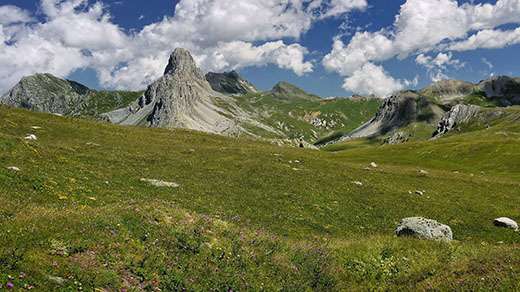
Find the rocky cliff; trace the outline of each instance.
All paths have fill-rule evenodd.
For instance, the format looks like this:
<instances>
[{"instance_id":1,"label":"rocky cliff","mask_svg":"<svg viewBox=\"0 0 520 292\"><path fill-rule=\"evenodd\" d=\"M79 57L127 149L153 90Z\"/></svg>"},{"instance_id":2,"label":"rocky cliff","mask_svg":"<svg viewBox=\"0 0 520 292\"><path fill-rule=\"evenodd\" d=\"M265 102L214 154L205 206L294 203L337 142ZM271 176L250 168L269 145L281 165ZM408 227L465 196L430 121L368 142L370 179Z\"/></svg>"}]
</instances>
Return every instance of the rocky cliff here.
<instances>
[{"instance_id":1,"label":"rocky cliff","mask_svg":"<svg viewBox=\"0 0 520 292\"><path fill-rule=\"evenodd\" d=\"M438 124L437 130L433 134L432 139L436 139L449 132L453 130L458 124L463 123L467 123L474 119L479 113L481 108L478 106L472 105L458 104L445 114L441 119Z\"/></svg>"}]
</instances>

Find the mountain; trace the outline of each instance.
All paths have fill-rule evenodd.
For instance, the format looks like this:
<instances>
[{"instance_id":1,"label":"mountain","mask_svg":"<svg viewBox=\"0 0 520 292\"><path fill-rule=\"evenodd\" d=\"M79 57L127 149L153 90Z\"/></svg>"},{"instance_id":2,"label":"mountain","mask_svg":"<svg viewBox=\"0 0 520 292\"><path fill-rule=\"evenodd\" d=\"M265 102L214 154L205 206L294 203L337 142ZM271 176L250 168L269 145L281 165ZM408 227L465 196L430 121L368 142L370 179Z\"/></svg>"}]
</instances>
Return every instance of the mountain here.
<instances>
[{"instance_id":1,"label":"mountain","mask_svg":"<svg viewBox=\"0 0 520 292\"><path fill-rule=\"evenodd\" d=\"M344 135L331 137L318 141L317 146L321 147L356 139L371 139L371 143L392 144L435 137L439 137L450 130L458 123L468 123L476 116L479 106L494 107L501 107L520 104L520 78L513 78L505 76L500 76L484 80L477 84L452 79L437 82L417 91L411 91L399 92L384 100L381 106L373 119L351 132Z\"/></svg>"},{"instance_id":2,"label":"mountain","mask_svg":"<svg viewBox=\"0 0 520 292\"><path fill-rule=\"evenodd\" d=\"M237 136L247 131L239 126L236 121L230 118L227 111L216 105L215 99L229 100L229 97L213 90L201 70L197 68L194 60L188 51L178 48L171 55L163 76L149 86L142 96L126 108L113 111L105 114L111 123L126 125L143 125L153 127L176 128L184 128L231 136Z\"/></svg>"},{"instance_id":3,"label":"mountain","mask_svg":"<svg viewBox=\"0 0 520 292\"><path fill-rule=\"evenodd\" d=\"M291 102L295 100L299 100L303 99L305 100L316 101L321 99L320 97L315 95L309 94L296 86L292 84L285 82L280 82L271 89L264 94L286 102Z\"/></svg>"},{"instance_id":4,"label":"mountain","mask_svg":"<svg viewBox=\"0 0 520 292\"><path fill-rule=\"evenodd\" d=\"M255 86L236 72L232 71L230 72L218 73L210 72L204 76L209 83L213 90L225 94L244 94L252 92L260 92Z\"/></svg>"},{"instance_id":5,"label":"mountain","mask_svg":"<svg viewBox=\"0 0 520 292\"><path fill-rule=\"evenodd\" d=\"M92 90L76 82L58 78L50 74L38 74L25 77L0 99L1 104L43 112L53 113L78 117L100 119L100 114L121 107L126 106L140 95L142 92L110 91L100 91Z\"/></svg>"},{"instance_id":6,"label":"mountain","mask_svg":"<svg viewBox=\"0 0 520 292\"><path fill-rule=\"evenodd\" d=\"M184 128L230 136L246 136L268 140L276 144L291 145L308 145L332 134L345 134L372 118L380 104L380 99L346 98L322 99L286 82L280 82L268 91L260 91L236 72L212 73L204 74L196 65L189 52L179 48L172 53L163 75L143 92L99 91L92 90L76 82L60 79L49 74L39 74L23 78L12 90L1 99L2 103L17 107L72 116L105 120L116 124L171 128Z\"/></svg>"},{"instance_id":7,"label":"mountain","mask_svg":"<svg viewBox=\"0 0 520 292\"><path fill-rule=\"evenodd\" d=\"M445 111L441 106L433 102L429 99L409 90L404 92L400 92L384 100L377 112L374 118L348 134L316 144L319 146L324 146L360 138L373 138L381 136L393 130L402 128L414 122L422 122L432 125L436 125L442 117Z\"/></svg>"}]
</instances>

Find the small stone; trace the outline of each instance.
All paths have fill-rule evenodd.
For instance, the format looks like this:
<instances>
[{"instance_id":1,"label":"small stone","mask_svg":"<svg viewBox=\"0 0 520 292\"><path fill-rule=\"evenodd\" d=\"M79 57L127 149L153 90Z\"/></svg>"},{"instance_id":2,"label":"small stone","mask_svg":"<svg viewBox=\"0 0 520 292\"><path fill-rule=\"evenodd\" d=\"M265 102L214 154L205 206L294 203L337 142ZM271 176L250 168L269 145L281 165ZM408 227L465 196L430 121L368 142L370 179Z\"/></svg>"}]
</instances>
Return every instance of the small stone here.
<instances>
[{"instance_id":1,"label":"small stone","mask_svg":"<svg viewBox=\"0 0 520 292\"><path fill-rule=\"evenodd\" d=\"M422 170L422 168L419 172L422 174L428 174L428 171Z\"/></svg>"},{"instance_id":2,"label":"small stone","mask_svg":"<svg viewBox=\"0 0 520 292\"><path fill-rule=\"evenodd\" d=\"M424 193L425 192L416 190L415 193L421 196L425 195L424 194Z\"/></svg>"},{"instance_id":3,"label":"small stone","mask_svg":"<svg viewBox=\"0 0 520 292\"><path fill-rule=\"evenodd\" d=\"M61 284L65 282L65 279L62 278L57 276L50 276L52 275L48 276L49 280L53 281L57 283Z\"/></svg>"},{"instance_id":4,"label":"small stone","mask_svg":"<svg viewBox=\"0 0 520 292\"><path fill-rule=\"evenodd\" d=\"M370 166L373 168L377 168L378 166L375 162L371 162Z\"/></svg>"},{"instance_id":5,"label":"small stone","mask_svg":"<svg viewBox=\"0 0 520 292\"><path fill-rule=\"evenodd\" d=\"M87 142L86 145L93 146L101 146L99 144L91 142Z\"/></svg>"},{"instance_id":6,"label":"small stone","mask_svg":"<svg viewBox=\"0 0 520 292\"><path fill-rule=\"evenodd\" d=\"M451 228L434 220L417 217L411 217L402 219L395 231L398 237L402 237L402 236L418 238L448 242L453 240L453 236Z\"/></svg>"},{"instance_id":7,"label":"small stone","mask_svg":"<svg viewBox=\"0 0 520 292\"><path fill-rule=\"evenodd\" d=\"M296 168L292 168L292 170L296 171L300 171L301 169Z\"/></svg>"},{"instance_id":8,"label":"small stone","mask_svg":"<svg viewBox=\"0 0 520 292\"><path fill-rule=\"evenodd\" d=\"M518 227L519 229L517 222L509 218L505 217L501 217L494 220L494 226L498 227L502 227L506 228L513 229L516 231L518 231Z\"/></svg>"},{"instance_id":9,"label":"small stone","mask_svg":"<svg viewBox=\"0 0 520 292\"><path fill-rule=\"evenodd\" d=\"M17 171L21 171L20 170L19 168L15 166L12 166L7 168L10 170Z\"/></svg>"},{"instance_id":10,"label":"small stone","mask_svg":"<svg viewBox=\"0 0 520 292\"><path fill-rule=\"evenodd\" d=\"M358 181L352 181L352 183L357 185L361 186L364 184L362 182Z\"/></svg>"},{"instance_id":11,"label":"small stone","mask_svg":"<svg viewBox=\"0 0 520 292\"><path fill-rule=\"evenodd\" d=\"M23 139L30 140L37 140L37 137L35 135L31 134L27 136Z\"/></svg>"},{"instance_id":12,"label":"small stone","mask_svg":"<svg viewBox=\"0 0 520 292\"><path fill-rule=\"evenodd\" d=\"M109 181L105 181L105 184L108 185L110 184Z\"/></svg>"},{"instance_id":13,"label":"small stone","mask_svg":"<svg viewBox=\"0 0 520 292\"><path fill-rule=\"evenodd\" d=\"M37 126L32 126L29 128L37 130L39 129L43 129L41 127Z\"/></svg>"},{"instance_id":14,"label":"small stone","mask_svg":"<svg viewBox=\"0 0 520 292\"><path fill-rule=\"evenodd\" d=\"M369 171L372 169L368 167L365 167L364 170Z\"/></svg>"},{"instance_id":15,"label":"small stone","mask_svg":"<svg viewBox=\"0 0 520 292\"><path fill-rule=\"evenodd\" d=\"M171 187L175 188L179 187L179 185L175 183L171 182L168 182L160 180L152 179L148 179L142 178L141 181L150 183L151 184L155 186L162 187Z\"/></svg>"}]
</instances>

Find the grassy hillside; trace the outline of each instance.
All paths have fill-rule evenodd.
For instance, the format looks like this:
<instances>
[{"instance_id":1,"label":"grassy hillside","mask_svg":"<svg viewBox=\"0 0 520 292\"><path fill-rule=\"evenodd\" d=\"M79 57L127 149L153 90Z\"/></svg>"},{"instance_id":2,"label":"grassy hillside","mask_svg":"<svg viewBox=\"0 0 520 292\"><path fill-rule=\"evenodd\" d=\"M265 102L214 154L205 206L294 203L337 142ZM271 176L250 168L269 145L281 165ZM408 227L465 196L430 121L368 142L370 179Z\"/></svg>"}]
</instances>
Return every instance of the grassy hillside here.
<instances>
[{"instance_id":1,"label":"grassy hillside","mask_svg":"<svg viewBox=\"0 0 520 292\"><path fill-rule=\"evenodd\" d=\"M381 104L381 100L373 98L347 98L321 99L316 96L307 94L292 85L293 91L283 90L278 87L264 93L250 93L240 96L233 96L238 106L255 117L260 121L280 131L280 135L265 132L260 129L250 128L252 132L266 138L298 139L302 137L309 143L313 143L334 133L345 134L355 129L372 118ZM226 103L220 103L221 106L226 107ZM288 87L289 83L284 85Z\"/></svg>"},{"instance_id":2,"label":"grassy hillside","mask_svg":"<svg viewBox=\"0 0 520 292\"><path fill-rule=\"evenodd\" d=\"M520 129L518 119L495 123L492 128L465 133L431 142L418 142L333 152L278 147L245 139L233 139L190 131L127 127L32 112L0 106L0 286L9 291L33 288L38 291L158 291L341 291L476 291L517 291L520 284L520 236L512 231L491 226L494 218L504 216L520 221L518 210ZM394 237L394 230L399 220L409 216L423 216L451 225L456 242L449 244ZM142 178L178 183L176 188L152 186ZM365 169L373 160L380 166L369 171ZM24 140L27 134L34 134L39 140ZM419 169L428 170L428 174L419 174ZM416 190L425 191L423 196L416 194Z\"/></svg>"}]
</instances>

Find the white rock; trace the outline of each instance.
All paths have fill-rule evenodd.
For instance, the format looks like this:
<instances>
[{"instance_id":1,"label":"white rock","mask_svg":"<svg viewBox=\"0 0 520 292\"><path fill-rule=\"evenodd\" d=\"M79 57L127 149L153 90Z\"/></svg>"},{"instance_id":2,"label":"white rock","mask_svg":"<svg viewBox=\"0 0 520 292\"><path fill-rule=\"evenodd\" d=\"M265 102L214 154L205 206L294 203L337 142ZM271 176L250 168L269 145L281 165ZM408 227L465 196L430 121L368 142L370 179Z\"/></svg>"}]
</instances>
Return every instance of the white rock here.
<instances>
[{"instance_id":1,"label":"white rock","mask_svg":"<svg viewBox=\"0 0 520 292\"><path fill-rule=\"evenodd\" d=\"M29 128L37 130L38 129L43 129L41 127L37 126L32 126Z\"/></svg>"},{"instance_id":2,"label":"white rock","mask_svg":"<svg viewBox=\"0 0 520 292\"><path fill-rule=\"evenodd\" d=\"M425 192L416 190L415 193L420 195L422 196L425 194L423 193Z\"/></svg>"},{"instance_id":3,"label":"white rock","mask_svg":"<svg viewBox=\"0 0 520 292\"><path fill-rule=\"evenodd\" d=\"M377 168L378 166L375 162L371 162L370 166L373 168Z\"/></svg>"},{"instance_id":4,"label":"white rock","mask_svg":"<svg viewBox=\"0 0 520 292\"><path fill-rule=\"evenodd\" d=\"M150 183L151 184L155 186L162 187L171 187L175 188L179 187L179 185L175 183L171 182L161 181L163 180L149 179L141 178L141 181Z\"/></svg>"},{"instance_id":5,"label":"white rock","mask_svg":"<svg viewBox=\"0 0 520 292\"><path fill-rule=\"evenodd\" d=\"M10 170L16 171L20 171L20 169L18 167L12 166L7 168Z\"/></svg>"},{"instance_id":6,"label":"white rock","mask_svg":"<svg viewBox=\"0 0 520 292\"><path fill-rule=\"evenodd\" d=\"M422 170L422 168L419 172L422 174L428 174L428 171Z\"/></svg>"},{"instance_id":7,"label":"white rock","mask_svg":"<svg viewBox=\"0 0 520 292\"><path fill-rule=\"evenodd\" d=\"M86 145L95 146L101 146L99 144L91 142L87 142Z\"/></svg>"},{"instance_id":8,"label":"white rock","mask_svg":"<svg viewBox=\"0 0 520 292\"><path fill-rule=\"evenodd\" d=\"M352 181L352 183L357 185L361 186L364 184L362 182L358 181Z\"/></svg>"},{"instance_id":9,"label":"white rock","mask_svg":"<svg viewBox=\"0 0 520 292\"><path fill-rule=\"evenodd\" d=\"M434 220L417 217L411 217L402 219L395 231L398 237L402 236L419 238L450 242L454 237L453 236L451 228Z\"/></svg>"},{"instance_id":10,"label":"white rock","mask_svg":"<svg viewBox=\"0 0 520 292\"><path fill-rule=\"evenodd\" d=\"M365 166L364 170L370 171L371 169L372 168L366 167Z\"/></svg>"},{"instance_id":11,"label":"white rock","mask_svg":"<svg viewBox=\"0 0 520 292\"><path fill-rule=\"evenodd\" d=\"M508 228L513 229L516 231L518 231L518 227L519 229L517 222L509 218L505 217L501 217L494 220L494 226Z\"/></svg>"},{"instance_id":12,"label":"white rock","mask_svg":"<svg viewBox=\"0 0 520 292\"><path fill-rule=\"evenodd\" d=\"M31 134L27 136L24 138L27 140L37 140L37 137L35 135Z\"/></svg>"}]
</instances>

